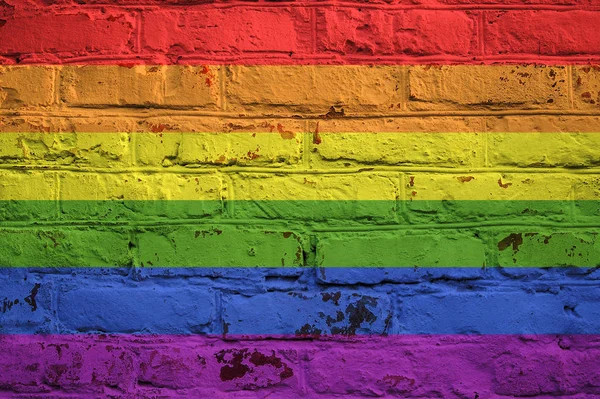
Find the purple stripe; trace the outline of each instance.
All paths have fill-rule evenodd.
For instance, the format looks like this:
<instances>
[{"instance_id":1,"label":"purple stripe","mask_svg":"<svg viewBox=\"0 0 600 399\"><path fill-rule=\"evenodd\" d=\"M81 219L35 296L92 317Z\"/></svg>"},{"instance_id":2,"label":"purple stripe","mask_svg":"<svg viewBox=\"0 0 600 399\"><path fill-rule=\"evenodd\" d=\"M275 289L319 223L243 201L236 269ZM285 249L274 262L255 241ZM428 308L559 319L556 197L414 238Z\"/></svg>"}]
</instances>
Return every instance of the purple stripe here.
<instances>
[{"instance_id":1,"label":"purple stripe","mask_svg":"<svg viewBox=\"0 0 600 399\"><path fill-rule=\"evenodd\" d=\"M364 337L305 340L271 336L269 340L257 336L225 341L217 337L198 336L64 335L2 335L0 339L0 392L44 393L45 398L65 397L65 392L78 397L110 394L122 398L154 397L169 398L182 397L297 398L369 397L373 396L447 398L491 398L507 396L590 398L600 396L600 335L496 335L474 336L455 335Z\"/></svg>"}]
</instances>

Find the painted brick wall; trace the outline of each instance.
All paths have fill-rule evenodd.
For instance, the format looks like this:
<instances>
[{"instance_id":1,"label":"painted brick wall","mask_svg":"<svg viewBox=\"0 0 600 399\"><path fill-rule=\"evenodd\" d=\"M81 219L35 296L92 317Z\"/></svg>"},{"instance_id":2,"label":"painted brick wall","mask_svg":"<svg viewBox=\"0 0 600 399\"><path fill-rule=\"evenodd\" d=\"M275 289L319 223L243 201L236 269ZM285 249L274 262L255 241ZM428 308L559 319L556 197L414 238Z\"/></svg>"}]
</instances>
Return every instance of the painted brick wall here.
<instances>
[{"instance_id":1,"label":"painted brick wall","mask_svg":"<svg viewBox=\"0 0 600 399\"><path fill-rule=\"evenodd\" d=\"M597 271L566 269L486 269L488 265L588 265L600 258L596 208L576 203L566 212L528 213L524 202L541 189L551 198L599 198L600 178L590 179L600 161L600 135L589 135L600 127L600 69L588 66L537 66L523 64L553 57L565 61L598 60L600 44L595 33L600 16L600 3L593 0L486 1L346 2L272 2L136 1L4 0L0 6L0 122L0 146L1 176L5 198L54 199L54 205L20 213L7 206L0 210L0 261L33 264L41 251L50 266L32 275L17 267L2 278L21 282L0 294L3 327L24 333L155 332L146 315L153 313L171 317L170 334L220 334L226 353L191 338L160 344L124 337L110 355L102 342L93 350L75 342L62 349L45 346L40 367L21 373L0 373L0 396L78 397L104 391L120 398L124 391L161 395L261 397L262 389L300 393L306 397L433 397L480 398L477 393L446 385L437 392L421 391L396 374L377 380L362 368L347 370L346 359L368 366L371 350L382 344L375 337L358 350L359 334L391 335L420 330L418 313L439 319L439 333L496 332L530 318L532 299L546 322L583 328L598 321L598 307L572 309L564 303L600 303ZM582 366L588 357L539 359L557 381L526 373L498 375L498 363L510 363L555 344L541 335L527 354L508 338L495 353L478 353L478 340L438 343L438 357L462 359L466 368L442 376L439 381L460 380L462 373L483 375L491 381L488 397L587 398L600 394L597 375L573 375L569 367ZM67 203L91 185L101 195L153 200L147 188L210 200L199 209L161 209L115 205L130 223L102 219L103 209L90 221ZM337 207L303 210L232 206L228 200L258 199L272 187L285 187L283 197L320 199L321 190L334 193L330 200L386 198L389 205L377 210ZM432 271L327 268L330 257L368 265L371 253L408 245L415 251L391 253L389 260L411 262L443 248L445 265L482 265L475 274L453 269ZM490 190L502 190L515 207L482 217L477 209L445 207L433 199L476 196ZM174 274L148 267L163 263L210 266L216 257L224 265L234 265L240 252L261 262L296 268L249 268L243 272L219 268L182 269ZM280 64L289 59L361 64L375 55L390 62L389 66L219 66L234 58ZM433 363L411 368L410 361L431 355L431 340L418 345L398 339L408 363L398 366L417 380L431 378ZM66 268L90 261L106 266L123 265L71 284ZM263 328L274 332L295 330L296 339L283 340L227 340L229 335L250 334ZM417 59L429 62L451 59L459 63L509 61L521 63L483 69L468 65L410 66ZM447 310L480 301L494 308L498 318L483 322L469 305L459 317ZM96 375L60 373L58 365L77 361L95 364ZM121 64L128 67L26 66L35 62ZM564 346L593 358L600 346L574 340ZM529 49L518 35L538 36L547 46ZM213 21L224 21L236 29L235 35L207 27ZM156 359L153 350L161 346L178 346L168 358ZM134 65L141 59L148 64L177 61L196 65L171 67ZM320 343L319 352L306 343L323 334L343 335ZM225 132L194 142L182 132ZM210 240L211 251L195 249L194 240ZM122 299L108 307L102 299L106 292ZM82 36L65 35L66 28L81 26ZM522 331L545 332L532 321ZM97 318L86 317L86 309L100 308ZM98 244L109 242L111 252L97 251ZM241 377L230 377L227 370L246 370ZM513 308L513 298L522 298L523 307ZM347 132L391 132L385 136ZM323 364L329 364L333 375L323 375ZM130 183L112 191L116 180ZM304 323L289 326L299 313ZM198 182L189 195L184 192L191 182ZM190 359L191 348L203 354Z\"/></svg>"}]
</instances>

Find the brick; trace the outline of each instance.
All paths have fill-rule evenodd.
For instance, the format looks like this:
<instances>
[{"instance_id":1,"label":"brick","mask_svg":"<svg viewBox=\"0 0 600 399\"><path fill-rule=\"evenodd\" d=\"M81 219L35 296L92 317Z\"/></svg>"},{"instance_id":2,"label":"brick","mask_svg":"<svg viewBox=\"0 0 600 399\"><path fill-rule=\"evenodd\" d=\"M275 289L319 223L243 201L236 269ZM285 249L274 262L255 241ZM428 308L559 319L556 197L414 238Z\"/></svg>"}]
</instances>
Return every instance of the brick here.
<instances>
[{"instance_id":1,"label":"brick","mask_svg":"<svg viewBox=\"0 0 600 399\"><path fill-rule=\"evenodd\" d=\"M112 174L77 173L60 173L59 178L61 183L60 200L67 200L172 200L219 200L221 196L221 179L213 174L184 175L170 174L140 173Z\"/></svg>"},{"instance_id":2,"label":"brick","mask_svg":"<svg viewBox=\"0 0 600 399\"><path fill-rule=\"evenodd\" d=\"M244 52L258 51L267 52L304 53L310 48L310 28L309 13L308 9L283 7L274 8L246 7L244 8L210 8L200 11L190 10L185 12L164 10L148 11L143 14L144 29L142 36L144 50L151 52L163 52L171 56L191 54L210 54L214 51L217 55L232 56Z\"/></svg>"},{"instance_id":3,"label":"brick","mask_svg":"<svg viewBox=\"0 0 600 399\"><path fill-rule=\"evenodd\" d=\"M480 267L486 263L484 242L473 232L461 232L445 230L443 232L429 231L415 233L402 231L354 233L325 233L318 235L318 243L316 249L316 261L318 267L442 267L461 265L461 267Z\"/></svg>"},{"instance_id":4,"label":"brick","mask_svg":"<svg viewBox=\"0 0 600 399\"><path fill-rule=\"evenodd\" d=\"M534 57L545 56L567 56L593 54L598 54L600 47L600 36L597 31L596 26L600 14L595 11L574 10L570 11L538 10L512 10L487 12L485 16L485 30L484 45L486 54L504 56L514 54L530 54Z\"/></svg>"},{"instance_id":5,"label":"brick","mask_svg":"<svg viewBox=\"0 0 600 399\"><path fill-rule=\"evenodd\" d=\"M59 176L61 188L60 197L61 217L66 219L95 220L146 220L150 218L186 218L195 219L219 215L222 211L221 197L222 193L221 179L215 175L203 174L194 175L158 174L104 174L82 173L63 173Z\"/></svg>"},{"instance_id":6,"label":"brick","mask_svg":"<svg viewBox=\"0 0 600 399\"><path fill-rule=\"evenodd\" d=\"M140 264L148 266L179 267L183 266L194 267L249 267L264 266L268 267L299 266L304 266L302 237L290 231L279 231L274 229L264 230L251 229L222 225L195 225L193 226L167 226L144 229L137 234L138 247Z\"/></svg>"},{"instance_id":7,"label":"brick","mask_svg":"<svg viewBox=\"0 0 600 399\"><path fill-rule=\"evenodd\" d=\"M33 228L0 229L0 243L4 249L0 255L0 264L7 267L74 267L97 266L121 266L133 264L129 252L129 235L121 229L115 228L110 229L94 228L53 228Z\"/></svg>"},{"instance_id":8,"label":"brick","mask_svg":"<svg viewBox=\"0 0 600 399\"><path fill-rule=\"evenodd\" d=\"M24 108L37 107L45 107L51 105L54 100L54 71L52 67L0 67L0 109Z\"/></svg>"},{"instance_id":9,"label":"brick","mask_svg":"<svg viewBox=\"0 0 600 399\"><path fill-rule=\"evenodd\" d=\"M242 66L234 66L227 69L227 103L228 110L250 113L283 113L296 112L326 115L332 106L342 107L346 113L383 113L395 106L401 99L398 89L402 73L401 67L391 66L262 66L258 67Z\"/></svg>"},{"instance_id":10,"label":"brick","mask_svg":"<svg viewBox=\"0 0 600 399\"><path fill-rule=\"evenodd\" d=\"M219 75L219 67L207 66L148 66L88 65L82 67L66 66L61 69L61 101L73 106L152 106L188 108L195 107L210 109L216 109L219 105L220 88Z\"/></svg>"},{"instance_id":11,"label":"brick","mask_svg":"<svg viewBox=\"0 0 600 399\"><path fill-rule=\"evenodd\" d=\"M572 176L561 174L495 174L469 173L452 175L406 175L406 219L412 223L459 223L465 221L479 221L496 220L508 223L513 220L522 223L528 221L533 224L541 222L569 222L572 217L572 189L576 181ZM583 194L576 199L584 201L592 198Z\"/></svg>"},{"instance_id":12,"label":"brick","mask_svg":"<svg viewBox=\"0 0 600 399\"><path fill-rule=\"evenodd\" d=\"M600 67L596 66L573 66L574 102L575 107L579 109L588 109L592 110L600 108Z\"/></svg>"},{"instance_id":13,"label":"brick","mask_svg":"<svg viewBox=\"0 0 600 399\"><path fill-rule=\"evenodd\" d=\"M495 134L487 134L488 142L488 162L490 167L526 167L551 168L555 167L578 168L589 168L600 164L600 135L593 133L559 133Z\"/></svg>"},{"instance_id":14,"label":"brick","mask_svg":"<svg viewBox=\"0 0 600 399\"><path fill-rule=\"evenodd\" d=\"M586 381L595 381L591 391L596 392L596 373L587 368L590 363L596 360L596 349L590 349L590 355L582 354L572 355L580 346L572 346L561 337L528 336L527 343L520 343L522 336L497 335L493 336L465 334L469 336L398 336L386 338L383 342L369 336L370 345L365 342L332 344L309 351L310 360L306 375L307 384L316 392L325 395L352 396L385 395L429 397L434 390L442 397L460 396L467 397L485 397L504 396L541 397L563 396L575 399L585 396L577 394L585 389ZM559 345L576 350L556 350ZM459 379L461 384L451 383ZM431 369L439 370L432 374Z\"/></svg>"},{"instance_id":15,"label":"brick","mask_svg":"<svg viewBox=\"0 0 600 399\"><path fill-rule=\"evenodd\" d=\"M415 66L409 68L409 110L445 110L449 109L506 108L528 109L535 108L569 108L568 97L567 75L565 67L509 66L496 65L492 67L470 66Z\"/></svg>"},{"instance_id":16,"label":"brick","mask_svg":"<svg viewBox=\"0 0 600 399\"><path fill-rule=\"evenodd\" d=\"M357 175L324 175L316 174L312 175L304 174L282 175L252 174L246 173L238 175L233 181L233 187L236 193L236 199L275 200L369 200L373 199L384 200L395 200L397 195L397 174L393 173L389 175L365 172Z\"/></svg>"},{"instance_id":17,"label":"brick","mask_svg":"<svg viewBox=\"0 0 600 399\"><path fill-rule=\"evenodd\" d=\"M521 223L528 221L534 225L541 222L570 222L572 215L572 190L576 180L570 176L562 174L540 174L534 175L526 173L495 174L491 173L441 174L415 174L405 175L405 217L411 223L458 223L468 221L480 221L495 220L504 222L517 221ZM579 200L591 199L583 196Z\"/></svg>"},{"instance_id":18,"label":"brick","mask_svg":"<svg viewBox=\"0 0 600 399\"><path fill-rule=\"evenodd\" d=\"M108 284L101 281L87 280L85 284L82 280L76 285L66 283L61 286L58 295L58 316L65 331L80 332L140 333L185 334L207 332L213 318L214 296L207 290L200 292L190 287L168 287L149 285L130 286L119 283ZM169 324L163 323L168 318Z\"/></svg>"},{"instance_id":19,"label":"brick","mask_svg":"<svg viewBox=\"0 0 600 399\"><path fill-rule=\"evenodd\" d=\"M500 395L507 395L536 396L546 394L561 394L568 393L577 394L581 389L571 385L577 379L570 371L574 364L561 358L560 354L555 355L551 355L547 353L540 352L532 354L532 362L530 367L516 367L511 369L509 365L513 360L514 355L519 356L518 352L511 355L503 355L494 360L493 365L495 370L494 375L494 392ZM585 360L577 364L587 364Z\"/></svg>"},{"instance_id":20,"label":"brick","mask_svg":"<svg viewBox=\"0 0 600 399\"><path fill-rule=\"evenodd\" d=\"M405 200L410 200L414 202L422 200L565 200L571 199L571 192L574 181L570 175L545 173L533 176L525 173L476 173L462 175L414 173L406 175L405 188L406 186Z\"/></svg>"},{"instance_id":21,"label":"brick","mask_svg":"<svg viewBox=\"0 0 600 399\"><path fill-rule=\"evenodd\" d=\"M553 293L554 285L550 284L552 288L547 292L541 292L524 287L516 289L506 285L495 288L474 286L462 292L431 287L422 287L426 295L402 296L397 303L398 315L399 333L466 334L537 334L560 333L564 334L575 333L585 330L590 319L579 318L577 322L573 320L572 314L565 312L565 306L574 303L584 303L592 307L600 300L592 287L565 288Z\"/></svg>"},{"instance_id":22,"label":"brick","mask_svg":"<svg viewBox=\"0 0 600 399\"><path fill-rule=\"evenodd\" d=\"M182 164L188 165L199 164L226 165L248 165L275 166L283 164L297 165L302 160L302 136L294 134L294 138L290 139L287 133L265 133L243 134L229 133L231 134L195 135L183 135L182 142L179 148L179 155Z\"/></svg>"},{"instance_id":23,"label":"brick","mask_svg":"<svg viewBox=\"0 0 600 399\"><path fill-rule=\"evenodd\" d=\"M4 163L26 165L42 165L47 166L70 165L98 167L119 167L131 165L129 146L130 137L123 133L98 134L82 133L61 134L45 133L3 133L0 137L0 158Z\"/></svg>"},{"instance_id":24,"label":"brick","mask_svg":"<svg viewBox=\"0 0 600 399\"><path fill-rule=\"evenodd\" d=\"M223 308L224 321L230 334L289 334L294 330L296 336L341 335L371 334L380 335L387 333L388 321L391 314L390 301L386 296L366 290L358 292L345 291L313 293L295 292L282 293L274 292L252 296L228 295L224 297Z\"/></svg>"},{"instance_id":25,"label":"brick","mask_svg":"<svg viewBox=\"0 0 600 399\"><path fill-rule=\"evenodd\" d=\"M498 232L494 240L497 244L498 264L502 266L509 266L517 264L521 266L552 267L576 266L591 267L598 266L598 261L600 254L600 245L598 241L596 232L592 231L565 232L558 230L541 231L537 229L531 229L515 228L514 231L506 231Z\"/></svg>"},{"instance_id":26,"label":"brick","mask_svg":"<svg viewBox=\"0 0 600 399\"><path fill-rule=\"evenodd\" d=\"M600 215L600 209L597 204L600 197L600 177L594 174L595 175L581 175L575 180L574 189L574 194L575 198L584 198L588 200L577 201L574 205L575 216L576 220L586 223L593 223Z\"/></svg>"},{"instance_id":27,"label":"brick","mask_svg":"<svg viewBox=\"0 0 600 399\"><path fill-rule=\"evenodd\" d=\"M311 165L317 168L335 167L340 168L365 165L432 166L452 167L471 166L469 167L484 166L485 158L485 135L476 133L441 133L437 134L417 133L336 133L317 133L313 134L311 158Z\"/></svg>"},{"instance_id":28,"label":"brick","mask_svg":"<svg viewBox=\"0 0 600 399\"><path fill-rule=\"evenodd\" d=\"M0 278L3 289L0 295L0 334L26 334L34 332L38 334L49 333L53 330L52 316L55 309L52 304L52 296L55 288L52 282L42 279L37 276L25 275L18 269L14 271L5 270ZM3 261L2 265L7 266Z\"/></svg>"},{"instance_id":29,"label":"brick","mask_svg":"<svg viewBox=\"0 0 600 399\"><path fill-rule=\"evenodd\" d=\"M72 67L64 67L61 73L61 84L60 91L61 101L71 106L123 106L127 105L150 106L159 105L162 101L162 76L160 68L139 66L128 68L116 66L94 66Z\"/></svg>"},{"instance_id":30,"label":"brick","mask_svg":"<svg viewBox=\"0 0 600 399\"><path fill-rule=\"evenodd\" d=\"M220 106L220 76L219 67L211 66L169 66L163 68L165 76L165 93L163 103L166 106L183 107L192 107L215 108Z\"/></svg>"},{"instance_id":31,"label":"brick","mask_svg":"<svg viewBox=\"0 0 600 399\"><path fill-rule=\"evenodd\" d=\"M323 9L317 11L317 51L329 53L338 53L351 56L377 56L384 55L425 56L429 55L448 56L470 56L476 52L475 25L473 17L462 11L432 10L413 10L395 11L366 8L362 9L350 8L346 9Z\"/></svg>"},{"instance_id":32,"label":"brick","mask_svg":"<svg viewBox=\"0 0 600 399\"><path fill-rule=\"evenodd\" d=\"M396 218L396 207L395 200L398 194L397 175L393 174L387 175L370 173L346 175L295 174L282 176L261 174L240 174L232 178L232 186L236 202L234 210L238 218L287 219L301 219L317 221L335 219L373 223L394 222Z\"/></svg>"},{"instance_id":33,"label":"brick","mask_svg":"<svg viewBox=\"0 0 600 399\"><path fill-rule=\"evenodd\" d=\"M574 179L574 197L589 200L591 204L600 198L600 177L594 174L585 175L581 175Z\"/></svg>"},{"instance_id":34,"label":"brick","mask_svg":"<svg viewBox=\"0 0 600 399\"><path fill-rule=\"evenodd\" d=\"M0 172L2 189L1 194L1 199L5 201L10 200L51 200L56 198L56 187L55 174L51 172L29 171L15 171L5 170Z\"/></svg>"},{"instance_id":35,"label":"brick","mask_svg":"<svg viewBox=\"0 0 600 399\"><path fill-rule=\"evenodd\" d=\"M30 13L24 12L17 12L13 17L6 19L0 28L0 34L3 39L0 45L0 52L4 55L35 53L52 53L50 60L54 60L57 55L64 56L83 56L91 54L125 54L132 53L135 24L133 15L121 11L108 9L103 11L97 10L82 10L74 12L46 12L38 10Z\"/></svg>"},{"instance_id":36,"label":"brick","mask_svg":"<svg viewBox=\"0 0 600 399\"><path fill-rule=\"evenodd\" d=\"M193 388L199 386L206 386L208 381L208 377L205 372L207 356L200 356L201 348L177 348L172 351L168 351L166 347L147 347L141 350L140 357L138 383L141 382L168 389L176 389ZM194 370L191 373L190 366Z\"/></svg>"},{"instance_id":37,"label":"brick","mask_svg":"<svg viewBox=\"0 0 600 399\"><path fill-rule=\"evenodd\" d=\"M78 392L79 396L100 395L107 390L114 389L121 391L133 391L136 374L136 359L131 347L124 347L118 342L96 343L91 345L75 341L67 342L53 339L50 335L44 337L36 336L36 339L7 346L7 359L11 359L14 367L14 357L17 353L22 352L19 362L21 369L20 373L4 373L0 385L6 387L10 386L15 392L36 393L48 395L50 385L54 391L63 391ZM7 372L10 363L6 361L0 368L6 367Z\"/></svg>"},{"instance_id":38,"label":"brick","mask_svg":"<svg viewBox=\"0 0 600 399\"><path fill-rule=\"evenodd\" d=\"M567 199L563 200L534 200L528 199L494 200L462 200L442 199L440 200L419 200L407 201L404 216L405 220L413 224L435 224L473 222L487 222L492 221L505 224L516 223L528 223L535 225L539 223L558 222L567 223L572 220L574 202ZM587 221L592 223L592 218Z\"/></svg>"},{"instance_id":39,"label":"brick","mask_svg":"<svg viewBox=\"0 0 600 399\"><path fill-rule=\"evenodd\" d=\"M54 173L34 171L10 171L6 170L0 172L0 219L7 221L33 221L55 219L58 209L54 200L56 196L57 189L56 184L56 178ZM28 206L23 206L26 201Z\"/></svg>"},{"instance_id":40,"label":"brick","mask_svg":"<svg viewBox=\"0 0 600 399\"><path fill-rule=\"evenodd\" d=\"M176 165L184 166L203 165L222 167L233 166L256 166L279 167L299 164L302 158L302 135L297 135L295 139L289 140L282 137L277 133L190 133L186 134L168 133L156 133L152 134L136 134L136 153L139 163L143 165L161 166L168 167Z\"/></svg>"}]
</instances>

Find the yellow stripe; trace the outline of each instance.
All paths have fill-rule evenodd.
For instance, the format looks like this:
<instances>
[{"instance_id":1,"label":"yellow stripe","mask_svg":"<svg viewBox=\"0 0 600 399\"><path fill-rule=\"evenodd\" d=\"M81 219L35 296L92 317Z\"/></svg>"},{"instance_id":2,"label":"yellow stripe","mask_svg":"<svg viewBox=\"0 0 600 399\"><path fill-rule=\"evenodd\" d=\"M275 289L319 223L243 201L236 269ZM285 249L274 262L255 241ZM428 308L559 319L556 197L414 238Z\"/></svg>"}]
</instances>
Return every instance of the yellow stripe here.
<instances>
[{"instance_id":1,"label":"yellow stripe","mask_svg":"<svg viewBox=\"0 0 600 399\"><path fill-rule=\"evenodd\" d=\"M600 165L600 134L596 133L317 133L296 133L292 135L283 130L283 133L36 133L0 133L0 163L7 165L126 169L134 167L144 167L162 170L168 167L219 167L234 166L290 168L296 169L305 167L305 162L313 169L343 169L375 166L390 167L494 168L539 168L545 170L553 167L588 168Z\"/></svg>"},{"instance_id":2,"label":"yellow stripe","mask_svg":"<svg viewBox=\"0 0 600 399\"><path fill-rule=\"evenodd\" d=\"M76 200L212 200L226 199L247 200L392 200L396 199L415 200L568 200L572 199L585 200L600 199L600 180L597 175L584 174L571 176L561 173L538 174L524 173L484 173L442 174L419 172L404 174L392 172L363 172L359 174L318 174L296 173L292 174L240 173L164 173L101 173L4 170L0 172L0 200L51 200L55 199Z\"/></svg>"},{"instance_id":3,"label":"yellow stripe","mask_svg":"<svg viewBox=\"0 0 600 399\"><path fill-rule=\"evenodd\" d=\"M507 173L485 172L480 170L460 173L432 173L416 170L412 173L403 173L392 171L365 171L358 173L317 173L274 171L270 173L221 169L217 170L189 170L172 173L158 172L138 172L98 173L71 171L27 170L0 170L0 200L163 200L217 200L224 199L247 200L468 200L585 200L600 199L600 179L597 174L537 173Z\"/></svg>"},{"instance_id":4,"label":"yellow stripe","mask_svg":"<svg viewBox=\"0 0 600 399\"><path fill-rule=\"evenodd\" d=\"M132 199L215 200L219 199L378 200L408 199L417 200L485 200L539 200L596 199L598 194L598 175L594 169L600 161L600 134L584 133L405 133L339 133L301 134L291 138L280 134L228 133L119 133L79 134L5 133L0 135L0 156L4 169L1 175L0 199ZM31 170L18 171L24 167Z\"/></svg>"}]
</instances>

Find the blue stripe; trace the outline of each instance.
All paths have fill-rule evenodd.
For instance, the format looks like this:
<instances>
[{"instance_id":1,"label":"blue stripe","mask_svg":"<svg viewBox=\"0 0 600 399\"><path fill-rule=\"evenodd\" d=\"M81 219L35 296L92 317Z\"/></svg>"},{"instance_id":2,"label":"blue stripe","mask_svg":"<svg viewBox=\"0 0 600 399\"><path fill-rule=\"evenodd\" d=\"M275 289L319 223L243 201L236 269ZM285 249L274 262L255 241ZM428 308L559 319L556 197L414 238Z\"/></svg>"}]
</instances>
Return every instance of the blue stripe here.
<instances>
[{"instance_id":1,"label":"blue stripe","mask_svg":"<svg viewBox=\"0 0 600 399\"><path fill-rule=\"evenodd\" d=\"M586 268L420 268L416 269L388 268L39 268L1 268L0 273L0 334L23 334L46 333L65 334L92 333L177 334L295 334L300 337L323 334L600 334L600 271Z\"/></svg>"}]
</instances>

